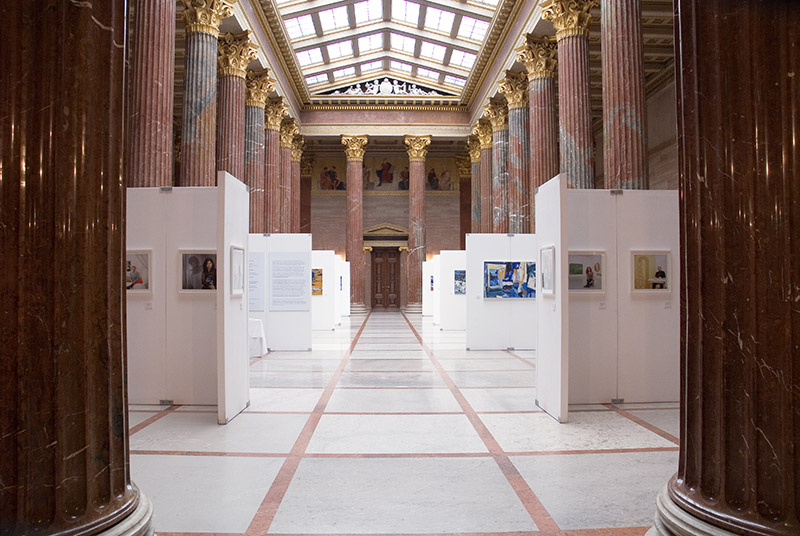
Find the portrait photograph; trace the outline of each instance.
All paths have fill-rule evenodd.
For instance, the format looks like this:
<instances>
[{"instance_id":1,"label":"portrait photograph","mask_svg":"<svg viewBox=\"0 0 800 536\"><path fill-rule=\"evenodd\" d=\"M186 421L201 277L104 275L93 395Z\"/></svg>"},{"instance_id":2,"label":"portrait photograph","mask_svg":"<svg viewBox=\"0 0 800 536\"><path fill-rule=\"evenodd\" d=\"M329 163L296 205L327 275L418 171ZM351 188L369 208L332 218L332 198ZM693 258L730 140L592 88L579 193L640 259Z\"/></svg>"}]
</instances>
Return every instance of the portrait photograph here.
<instances>
[{"instance_id":1,"label":"portrait photograph","mask_svg":"<svg viewBox=\"0 0 800 536\"><path fill-rule=\"evenodd\" d=\"M631 284L631 290L635 293L661 293L670 292L671 288L670 281L670 260L671 256L669 251L632 251L631 254L632 263L631 268L632 279Z\"/></svg>"},{"instance_id":2,"label":"portrait photograph","mask_svg":"<svg viewBox=\"0 0 800 536\"><path fill-rule=\"evenodd\" d=\"M215 250L182 250L179 252L181 281L180 292L202 292L215 291L217 288L217 255Z\"/></svg>"},{"instance_id":3,"label":"portrait photograph","mask_svg":"<svg viewBox=\"0 0 800 536\"><path fill-rule=\"evenodd\" d=\"M126 250L124 281L127 293L145 293L149 294L152 292L151 279L151 263L152 255L150 250Z\"/></svg>"},{"instance_id":4,"label":"portrait photograph","mask_svg":"<svg viewBox=\"0 0 800 536\"><path fill-rule=\"evenodd\" d=\"M591 293L592 292L599 293L605 291L603 283L604 252L596 251L570 251L568 255L568 288L570 291Z\"/></svg>"}]
</instances>

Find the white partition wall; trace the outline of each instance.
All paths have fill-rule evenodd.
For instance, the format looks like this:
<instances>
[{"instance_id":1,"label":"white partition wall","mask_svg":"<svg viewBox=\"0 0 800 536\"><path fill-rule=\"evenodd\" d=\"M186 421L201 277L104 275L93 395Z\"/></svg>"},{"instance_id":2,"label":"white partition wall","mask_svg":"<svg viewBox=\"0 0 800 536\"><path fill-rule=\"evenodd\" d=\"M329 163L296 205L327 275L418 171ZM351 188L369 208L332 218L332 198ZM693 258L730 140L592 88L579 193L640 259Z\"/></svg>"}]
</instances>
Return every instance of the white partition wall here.
<instances>
[{"instance_id":1,"label":"white partition wall","mask_svg":"<svg viewBox=\"0 0 800 536\"><path fill-rule=\"evenodd\" d=\"M422 266L422 316L433 316L434 307L433 303L434 297L434 291L435 277L433 273L433 265L432 261L423 261Z\"/></svg>"},{"instance_id":2,"label":"white partition wall","mask_svg":"<svg viewBox=\"0 0 800 536\"><path fill-rule=\"evenodd\" d=\"M566 239L567 219L566 186L559 175L538 188L535 196L536 212L536 225L538 244L537 288L538 332L537 355L537 405L561 423L568 421L569 341L569 302L567 292L567 264Z\"/></svg>"},{"instance_id":3,"label":"white partition wall","mask_svg":"<svg viewBox=\"0 0 800 536\"><path fill-rule=\"evenodd\" d=\"M529 234L506 235L494 234L466 234L466 245L467 292L466 299L466 345L469 350L536 349L537 323L537 298L484 298L484 263L506 261L537 262L537 235Z\"/></svg>"},{"instance_id":4,"label":"white partition wall","mask_svg":"<svg viewBox=\"0 0 800 536\"><path fill-rule=\"evenodd\" d=\"M312 330L333 330L336 323L336 295L338 291L338 281L336 265L337 259L334 251L311 251L311 270L322 270L322 285L321 294L315 296L312 286L311 306Z\"/></svg>"},{"instance_id":5,"label":"white partition wall","mask_svg":"<svg viewBox=\"0 0 800 536\"><path fill-rule=\"evenodd\" d=\"M457 286L456 281L456 271L466 272L466 251L458 250L440 251L440 273L439 277L440 285L440 324L442 330L466 330L466 310L467 296L464 281L460 278Z\"/></svg>"},{"instance_id":6,"label":"white partition wall","mask_svg":"<svg viewBox=\"0 0 800 536\"><path fill-rule=\"evenodd\" d=\"M438 254L431 259L431 272L433 276L432 295L432 310L433 324L438 326L441 322L441 290L440 255Z\"/></svg>"}]
</instances>

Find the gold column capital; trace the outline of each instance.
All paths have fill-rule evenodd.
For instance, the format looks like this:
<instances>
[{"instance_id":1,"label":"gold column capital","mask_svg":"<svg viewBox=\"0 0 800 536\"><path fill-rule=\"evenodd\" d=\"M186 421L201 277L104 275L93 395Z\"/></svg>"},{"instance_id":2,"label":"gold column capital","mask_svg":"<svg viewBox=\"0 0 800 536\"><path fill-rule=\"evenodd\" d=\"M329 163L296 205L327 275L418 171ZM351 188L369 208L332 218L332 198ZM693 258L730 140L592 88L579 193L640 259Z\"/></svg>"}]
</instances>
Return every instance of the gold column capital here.
<instances>
[{"instance_id":1,"label":"gold column capital","mask_svg":"<svg viewBox=\"0 0 800 536\"><path fill-rule=\"evenodd\" d=\"M484 113L491 123L492 131L494 132L508 129L508 107L502 103L494 101L490 101L484 108Z\"/></svg>"},{"instance_id":2,"label":"gold column capital","mask_svg":"<svg viewBox=\"0 0 800 536\"><path fill-rule=\"evenodd\" d=\"M187 33L206 33L218 38L220 24L223 18L227 18L233 14L233 5L237 0L182 0L184 5L183 16Z\"/></svg>"},{"instance_id":3,"label":"gold column capital","mask_svg":"<svg viewBox=\"0 0 800 536\"><path fill-rule=\"evenodd\" d=\"M363 161L365 151L368 141L368 136L365 135L361 136L355 136L341 135L341 143L345 146L345 150L347 161Z\"/></svg>"},{"instance_id":4,"label":"gold column capital","mask_svg":"<svg viewBox=\"0 0 800 536\"><path fill-rule=\"evenodd\" d=\"M226 33L219 36L218 45L218 70L219 76L235 76L246 79L247 67L251 60L256 59L258 47L250 39L250 30L238 34Z\"/></svg>"},{"instance_id":5,"label":"gold column capital","mask_svg":"<svg viewBox=\"0 0 800 536\"><path fill-rule=\"evenodd\" d=\"M399 252L404 253L408 253L409 249L409 247L407 246L399 246L398 249Z\"/></svg>"},{"instance_id":6,"label":"gold column capital","mask_svg":"<svg viewBox=\"0 0 800 536\"><path fill-rule=\"evenodd\" d=\"M283 117L288 112L288 107L281 97L268 100L265 106L265 125L267 129L280 131L281 127L281 124Z\"/></svg>"},{"instance_id":7,"label":"gold column capital","mask_svg":"<svg viewBox=\"0 0 800 536\"><path fill-rule=\"evenodd\" d=\"M284 117L281 123L280 130L280 146L286 148L292 148L294 138L299 132L299 128L294 118L290 117Z\"/></svg>"},{"instance_id":8,"label":"gold column capital","mask_svg":"<svg viewBox=\"0 0 800 536\"><path fill-rule=\"evenodd\" d=\"M306 146L304 136L300 135L295 135L293 139L291 151L291 160L294 162L302 162L302 156Z\"/></svg>"},{"instance_id":9,"label":"gold column capital","mask_svg":"<svg viewBox=\"0 0 800 536\"><path fill-rule=\"evenodd\" d=\"M404 141L410 161L424 161L427 154L428 148L431 142L431 136L412 136L406 135Z\"/></svg>"},{"instance_id":10,"label":"gold column capital","mask_svg":"<svg viewBox=\"0 0 800 536\"><path fill-rule=\"evenodd\" d=\"M508 103L508 108L511 109L527 107L528 103L528 80L525 73L518 73L506 71L505 76L499 83L498 88L499 92L505 95Z\"/></svg>"},{"instance_id":11,"label":"gold column capital","mask_svg":"<svg viewBox=\"0 0 800 536\"><path fill-rule=\"evenodd\" d=\"M301 177L305 177L309 178L312 176L313 166L315 159L315 155L304 152L302 155L300 162L300 173ZM305 140L304 142L304 151L305 149Z\"/></svg>"},{"instance_id":12,"label":"gold column capital","mask_svg":"<svg viewBox=\"0 0 800 536\"><path fill-rule=\"evenodd\" d=\"M517 53L517 60L525 65L529 80L541 78L555 78L557 71L557 46L554 38L549 36L539 37L528 34L526 44L516 49Z\"/></svg>"},{"instance_id":13,"label":"gold column capital","mask_svg":"<svg viewBox=\"0 0 800 536\"><path fill-rule=\"evenodd\" d=\"M265 108L269 93L275 91L274 80L269 77L268 73L268 69L257 71L248 70L246 73L245 81L246 85L246 106L257 106L261 108Z\"/></svg>"},{"instance_id":14,"label":"gold column capital","mask_svg":"<svg viewBox=\"0 0 800 536\"><path fill-rule=\"evenodd\" d=\"M470 178L472 174L471 171L471 162L470 158L466 156L460 155L455 158L458 171L459 175L459 178Z\"/></svg>"},{"instance_id":15,"label":"gold column capital","mask_svg":"<svg viewBox=\"0 0 800 536\"><path fill-rule=\"evenodd\" d=\"M471 163L475 163L480 162L481 158L481 145L478 135L472 135L467 138L466 143L467 148L469 153Z\"/></svg>"},{"instance_id":16,"label":"gold column capital","mask_svg":"<svg viewBox=\"0 0 800 536\"><path fill-rule=\"evenodd\" d=\"M373 247L371 246L363 246L363 252L371 252L373 251Z\"/></svg>"},{"instance_id":17,"label":"gold column capital","mask_svg":"<svg viewBox=\"0 0 800 536\"><path fill-rule=\"evenodd\" d=\"M541 5L542 18L552 22L557 32L556 36L558 40L571 36L583 36L588 37L591 18L590 10L599 4L599 0L544 0Z\"/></svg>"},{"instance_id":18,"label":"gold column capital","mask_svg":"<svg viewBox=\"0 0 800 536\"><path fill-rule=\"evenodd\" d=\"M491 149L493 144L491 124L488 119L480 119L472 128L473 135L477 137L479 141L479 149Z\"/></svg>"}]
</instances>

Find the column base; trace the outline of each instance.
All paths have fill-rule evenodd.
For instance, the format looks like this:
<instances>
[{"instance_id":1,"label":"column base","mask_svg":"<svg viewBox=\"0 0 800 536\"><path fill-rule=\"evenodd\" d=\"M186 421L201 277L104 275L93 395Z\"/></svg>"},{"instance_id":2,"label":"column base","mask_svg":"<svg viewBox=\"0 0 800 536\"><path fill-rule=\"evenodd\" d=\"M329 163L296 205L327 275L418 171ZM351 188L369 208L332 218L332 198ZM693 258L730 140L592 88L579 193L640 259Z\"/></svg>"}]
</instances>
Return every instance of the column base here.
<instances>
[{"instance_id":1,"label":"column base","mask_svg":"<svg viewBox=\"0 0 800 536\"><path fill-rule=\"evenodd\" d=\"M356 315L364 315L368 313L370 309L365 306L367 305L361 304L351 304L350 308L350 312L351 316Z\"/></svg>"},{"instance_id":2,"label":"column base","mask_svg":"<svg viewBox=\"0 0 800 536\"><path fill-rule=\"evenodd\" d=\"M658 494L656 502L656 513L654 526L644 536L739 536L734 533L710 524L692 515L679 507L669 496L667 483Z\"/></svg>"},{"instance_id":3,"label":"column base","mask_svg":"<svg viewBox=\"0 0 800 536\"><path fill-rule=\"evenodd\" d=\"M153 536L154 530L151 524L153 509L152 504L147 496L139 489L139 501L137 507L133 512L118 523L102 532L99 533L95 536Z\"/></svg>"},{"instance_id":4,"label":"column base","mask_svg":"<svg viewBox=\"0 0 800 536\"><path fill-rule=\"evenodd\" d=\"M422 314L422 306L421 302L416 304L407 304L406 307L405 307L401 309L404 313L409 314Z\"/></svg>"}]
</instances>

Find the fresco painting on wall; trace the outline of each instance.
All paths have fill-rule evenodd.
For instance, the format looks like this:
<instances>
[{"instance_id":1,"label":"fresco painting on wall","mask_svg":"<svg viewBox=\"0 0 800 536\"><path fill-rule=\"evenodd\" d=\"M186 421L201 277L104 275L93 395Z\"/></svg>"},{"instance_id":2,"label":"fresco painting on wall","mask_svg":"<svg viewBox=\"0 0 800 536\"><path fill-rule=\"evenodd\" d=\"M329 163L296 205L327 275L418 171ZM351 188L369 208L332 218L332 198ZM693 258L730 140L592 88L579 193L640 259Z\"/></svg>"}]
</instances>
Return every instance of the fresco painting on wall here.
<instances>
[{"instance_id":1,"label":"fresco painting on wall","mask_svg":"<svg viewBox=\"0 0 800 536\"><path fill-rule=\"evenodd\" d=\"M408 191L410 176L408 158L404 153L379 156L364 155L362 177L364 191L385 192ZM327 157L316 159L312 174L315 183L314 190L323 191L344 191L347 187L346 169L347 163L345 157ZM454 158L428 158L425 163L426 167L424 178L426 191L458 191L457 165Z\"/></svg>"}]
</instances>

